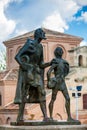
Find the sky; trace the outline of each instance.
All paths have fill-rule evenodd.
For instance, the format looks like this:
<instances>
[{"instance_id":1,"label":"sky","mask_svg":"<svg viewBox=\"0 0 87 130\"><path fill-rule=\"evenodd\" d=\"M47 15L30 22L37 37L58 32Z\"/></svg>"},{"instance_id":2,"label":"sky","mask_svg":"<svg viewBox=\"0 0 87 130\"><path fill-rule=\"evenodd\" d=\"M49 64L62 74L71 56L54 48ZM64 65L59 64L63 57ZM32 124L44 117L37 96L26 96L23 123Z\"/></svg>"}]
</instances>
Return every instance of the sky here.
<instances>
[{"instance_id":1,"label":"sky","mask_svg":"<svg viewBox=\"0 0 87 130\"><path fill-rule=\"evenodd\" d=\"M25 33L30 31L34 30L39 27L42 27L60 32L77 36L84 38L84 41L80 44L83 45L87 45L87 0L0 0L0 49L4 50L3 41L4 41L14 37Z\"/></svg>"}]
</instances>

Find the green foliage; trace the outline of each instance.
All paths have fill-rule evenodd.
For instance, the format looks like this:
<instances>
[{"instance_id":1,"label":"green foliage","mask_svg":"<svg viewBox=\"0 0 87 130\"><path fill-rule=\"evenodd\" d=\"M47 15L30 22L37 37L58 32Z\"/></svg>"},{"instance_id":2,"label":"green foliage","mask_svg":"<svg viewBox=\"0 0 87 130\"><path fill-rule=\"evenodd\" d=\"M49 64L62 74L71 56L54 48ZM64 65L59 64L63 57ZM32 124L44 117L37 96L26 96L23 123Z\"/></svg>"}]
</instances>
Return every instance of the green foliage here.
<instances>
[{"instance_id":1,"label":"green foliage","mask_svg":"<svg viewBox=\"0 0 87 130\"><path fill-rule=\"evenodd\" d=\"M4 50L0 50L0 71L4 71L6 68L6 51Z\"/></svg>"}]
</instances>

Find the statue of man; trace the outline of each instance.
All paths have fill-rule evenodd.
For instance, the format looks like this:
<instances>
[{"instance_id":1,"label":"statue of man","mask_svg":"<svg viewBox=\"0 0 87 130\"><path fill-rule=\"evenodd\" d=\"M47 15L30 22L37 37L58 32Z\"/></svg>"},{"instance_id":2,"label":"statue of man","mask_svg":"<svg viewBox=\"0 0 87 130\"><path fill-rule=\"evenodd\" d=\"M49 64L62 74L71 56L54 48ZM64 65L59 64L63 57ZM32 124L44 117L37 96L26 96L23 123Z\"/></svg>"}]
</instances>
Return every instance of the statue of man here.
<instances>
[{"instance_id":1,"label":"statue of man","mask_svg":"<svg viewBox=\"0 0 87 130\"><path fill-rule=\"evenodd\" d=\"M18 53L15 57L15 58L18 63L20 67L19 66L19 71L18 82L16 91L16 95L14 101L15 104L19 104L19 111L17 119L17 122L23 121L24 109L26 101L28 103L40 103L40 107L42 111L44 118L43 120L46 121L48 120L46 106L46 96L44 86L44 68L48 67L51 64L49 63L44 63L43 54L43 47L41 43L42 40L45 39L46 39L45 34L45 32L41 29L43 28L38 28L40 29L36 29L34 33L34 40L28 39L27 40L24 46L20 49Z\"/></svg>"},{"instance_id":2,"label":"statue of man","mask_svg":"<svg viewBox=\"0 0 87 130\"><path fill-rule=\"evenodd\" d=\"M65 98L65 105L68 117L67 121L68 120L69 121L74 121L74 119L72 119L70 111L70 99L67 88L65 82L65 77L69 72L69 66L68 62L63 59L62 60L63 51L61 47L57 47L54 52L55 57L51 62L51 66L48 71L47 74L48 82L47 87L48 85L48 88L52 89L52 95L51 100L49 104L49 108L50 118L53 119L52 115L53 113L53 108L54 102L56 99L56 98L58 91L61 91ZM54 71L54 75L56 76L52 77L51 76L51 72Z\"/></svg>"}]
</instances>

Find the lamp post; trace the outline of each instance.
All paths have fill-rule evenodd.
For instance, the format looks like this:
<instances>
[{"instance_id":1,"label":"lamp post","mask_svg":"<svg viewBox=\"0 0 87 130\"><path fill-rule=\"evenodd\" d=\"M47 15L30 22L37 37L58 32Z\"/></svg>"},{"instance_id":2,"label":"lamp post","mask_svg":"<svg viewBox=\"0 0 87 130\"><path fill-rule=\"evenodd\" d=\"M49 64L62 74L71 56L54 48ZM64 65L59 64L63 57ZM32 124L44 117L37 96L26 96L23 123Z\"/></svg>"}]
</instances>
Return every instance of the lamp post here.
<instances>
[{"instance_id":1,"label":"lamp post","mask_svg":"<svg viewBox=\"0 0 87 130\"><path fill-rule=\"evenodd\" d=\"M76 86L75 88L71 87L70 86L70 90L74 91L74 93L72 93L72 96L75 97L76 101L76 120L78 120L78 99L81 95L81 92L82 86ZM80 92L79 93L79 91L80 91Z\"/></svg>"}]
</instances>

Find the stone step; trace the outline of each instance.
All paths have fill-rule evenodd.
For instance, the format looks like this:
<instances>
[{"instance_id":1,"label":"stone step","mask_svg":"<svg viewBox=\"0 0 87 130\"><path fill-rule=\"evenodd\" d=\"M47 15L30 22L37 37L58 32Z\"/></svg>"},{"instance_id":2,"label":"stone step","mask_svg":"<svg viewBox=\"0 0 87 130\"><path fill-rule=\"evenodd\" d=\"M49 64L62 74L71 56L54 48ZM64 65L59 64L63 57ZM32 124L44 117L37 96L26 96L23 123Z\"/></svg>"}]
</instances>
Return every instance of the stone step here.
<instances>
[{"instance_id":1,"label":"stone step","mask_svg":"<svg viewBox=\"0 0 87 130\"><path fill-rule=\"evenodd\" d=\"M6 125L2 125L4 126L0 126L0 130L87 130L87 125L62 125L64 126L60 125L54 125L40 126L16 126Z\"/></svg>"}]
</instances>

